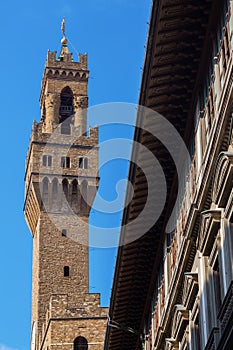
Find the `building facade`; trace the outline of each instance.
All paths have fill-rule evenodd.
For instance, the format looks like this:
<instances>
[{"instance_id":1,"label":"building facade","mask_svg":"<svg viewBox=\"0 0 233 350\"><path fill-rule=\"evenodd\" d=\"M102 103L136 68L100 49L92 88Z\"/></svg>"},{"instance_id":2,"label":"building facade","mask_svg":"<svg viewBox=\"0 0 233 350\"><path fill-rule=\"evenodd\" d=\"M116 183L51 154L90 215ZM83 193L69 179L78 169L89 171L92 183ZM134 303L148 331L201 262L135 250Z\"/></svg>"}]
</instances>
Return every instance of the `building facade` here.
<instances>
[{"instance_id":1,"label":"building facade","mask_svg":"<svg viewBox=\"0 0 233 350\"><path fill-rule=\"evenodd\" d=\"M25 189L25 203L24 208L25 218L33 237L32 303L32 323L31 350L47 350L58 349L67 350L88 349L99 350L103 348L104 338L108 309L100 307L100 294L89 294L88 225L88 217L98 184L98 128L92 128L87 131L86 124L88 100L88 78L87 55L79 55L79 61L74 61L67 45L67 40L64 34L60 54L48 51L43 77L40 99L41 119L39 123L34 122L26 162Z\"/></svg>"},{"instance_id":2,"label":"building facade","mask_svg":"<svg viewBox=\"0 0 233 350\"><path fill-rule=\"evenodd\" d=\"M146 146L160 162L166 177L167 187L166 203L160 216L151 229L143 235L143 227L135 228L142 231L141 238L129 244L123 244L131 233L127 228L127 223L132 222L140 213L147 200L146 179L134 162L142 156L133 149L134 163L130 166L129 179L134 189L133 199L124 212L122 229L117 259L109 314L110 318L106 333L105 348L109 350L125 349L168 350L172 349L209 350L233 349L233 185L233 142L232 123L233 99L233 0L203 0L199 1L153 0L144 68L139 103L158 112L172 124L183 138L191 158L184 165L182 181L178 178L177 169L168 151L172 143L172 135L167 135L166 147L157 139L141 129L136 130L134 140ZM166 229L175 202L178 202L173 229L170 233ZM143 115L139 113L137 125L143 125ZM154 201L159 200L159 195L154 194ZM143 220L147 220L147 213ZM182 191L178 190L181 185Z\"/></svg>"}]
</instances>

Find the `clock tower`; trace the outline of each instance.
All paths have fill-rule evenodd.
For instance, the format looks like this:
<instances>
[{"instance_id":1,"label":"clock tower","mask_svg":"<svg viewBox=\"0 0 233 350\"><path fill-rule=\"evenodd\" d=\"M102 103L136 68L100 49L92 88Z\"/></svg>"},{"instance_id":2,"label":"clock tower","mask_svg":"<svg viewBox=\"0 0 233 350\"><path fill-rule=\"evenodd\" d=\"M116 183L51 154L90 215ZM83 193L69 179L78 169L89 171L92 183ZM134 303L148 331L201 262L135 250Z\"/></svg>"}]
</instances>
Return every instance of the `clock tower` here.
<instances>
[{"instance_id":1,"label":"clock tower","mask_svg":"<svg viewBox=\"0 0 233 350\"><path fill-rule=\"evenodd\" d=\"M24 208L25 218L31 232L33 239L32 298L32 317L31 350L73 350L82 349L99 350L103 348L108 309L100 307L100 295L89 293L88 256L88 217L98 184L98 127L87 130L88 78L87 55L79 54L79 59L75 61L69 49L63 21L62 26L63 35L60 53L48 51L42 82L40 100L41 116L40 123L34 122L26 162L25 187L25 201Z\"/></svg>"}]
</instances>

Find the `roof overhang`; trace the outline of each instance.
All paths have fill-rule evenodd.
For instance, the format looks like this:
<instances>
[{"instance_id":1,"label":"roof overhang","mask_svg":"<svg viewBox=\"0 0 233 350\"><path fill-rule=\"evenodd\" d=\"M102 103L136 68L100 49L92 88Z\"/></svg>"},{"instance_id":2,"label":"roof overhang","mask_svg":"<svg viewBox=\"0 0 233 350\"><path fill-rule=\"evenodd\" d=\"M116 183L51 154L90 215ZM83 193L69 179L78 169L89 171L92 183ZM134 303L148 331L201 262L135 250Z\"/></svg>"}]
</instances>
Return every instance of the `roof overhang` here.
<instances>
[{"instance_id":1,"label":"roof overhang","mask_svg":"<svg viewBox=\"0 0 233 350\"><path fill-rule=\"evenodd\" d=\"M164 116L177 130L184 139L188 140L190 133L193 129L193 123L191 118L194 106L195 91L205 63L205 53L208 48L208 32L214 4L220 2L213 0L182 0L154 0L152 6L150 24L139 100L139 104L150 108ZM126 225L138 217L145 205L148 193L147 180L141 169L136 164L138 158L143 157L135 146L132 151L132 162L130 166L128 179L133 185L133 197L130 203L123 212L122 227L120 237L120 244L116 264L109 313L110 319L120 325L119 327L107 327L105 346L105 350L132 350L140 349L140 339L142 338L144 318L148 311L161 258L166 224L174 204L177 191L176 168L167 148L156 138L141 128L135 130L134 140L148 148L159 161L166 176L167 190L166 203L160 217L149 231L138 239L128 244L124 244L134 232ZM143 224L133 228L136 232L144 229ZM129 185L126 196L131 197L131 188ZM139 112L138 118L143 118L143 114ZM128 332L127 328L133 329L135 332ZM141 125L142 121L138 120L137 125ZM153 215L153 213L147 213L146 215ZM146 216L142 220L148 220ZM148 159L144 159L145 164ZM157 197L155 192L155 202Z\"/></svg>"}]
</instances>

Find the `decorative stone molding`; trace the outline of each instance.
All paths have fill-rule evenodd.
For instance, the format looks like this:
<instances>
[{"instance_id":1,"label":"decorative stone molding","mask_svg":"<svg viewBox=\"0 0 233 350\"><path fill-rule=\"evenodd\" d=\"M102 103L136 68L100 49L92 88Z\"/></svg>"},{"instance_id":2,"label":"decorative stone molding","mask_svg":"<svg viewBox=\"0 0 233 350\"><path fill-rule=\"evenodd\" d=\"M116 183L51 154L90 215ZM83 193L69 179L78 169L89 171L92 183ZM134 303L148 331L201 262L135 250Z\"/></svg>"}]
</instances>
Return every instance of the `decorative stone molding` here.
<instances>
[{"instance_id":1,"label":"decorative stone molding","mask_svg":"<svg viewBox=\"0 0 233 350\"><path fill-rule=\"evenodd\" d=\"M172 333L172 338L175 339L179 340L180 336L184 333L184 330L188 322L189 318L189 312L183 305L177 304L174 306L174 310L173 321L172 330L171 335Z\"/></svg>"},{"instance_id":2,"label":"decorative stone molding","mask_svg":"<svg viewBox=\"0 0 233 350\"><path fill-rule=\"evenodd\" d=\"M86 80L88 77L88 72L86 71L80 70L78 71L74 69L73 70L69 69L67 70L61 69L57 69L47 68L45 73L46 75L44 76L51 78L57 78L68 79L69 81L69 78L73 80L71 81L82 80Z\"/></svg>"},{"instance_id":3,"label":"decorative stone molding","mask_svg":"<svg viewBox=\"0 0 233 350\"><path fill-rule=\"evenodd\" d=\"M173 350L178 349L179 349L179 343L176 339L172 338L165 338L165 341L166 343L169 347L169 349L175 349Z\"/></svg>"},{"instance_id":4,"label":"decorative stone molding","mask_svg":"<svg viewBox=\"0 0 233 350\"><path fill-rule=\"evenodd\" d=\"M228 199L229 194L232 188L233 174L233 153L228 152L224 152L219 154L219 156L217 160L216 167L214 175L213 191L212 196L213 202L219 207L223 207L225 206Z\"/></svg>"},{"instance_id":5,"label":"decorative stone molding","mask_svg":"<svg viewBox=\"0 0 233 350\"><path fill-rule=\"evenodd\" d=\"M212 247L215 237L220 226L221 212L220 208L215 210L208 210L201 213L202 216L198 239L198 250L204 254L205 255L209 255L211 247Z\"/></svg>"},{"instance_id":6,"label":"decorative stone molding","mask_svg":"<svg viewBox=\"0 0 233 350\"><path fill-rule=\"evenodd\" d=\"M186 309L189 310L192 308L196 298L198 291L198 273L186 272L185 273L184 286L183 291L182 302Z\"/></svg>"}]
</instances>

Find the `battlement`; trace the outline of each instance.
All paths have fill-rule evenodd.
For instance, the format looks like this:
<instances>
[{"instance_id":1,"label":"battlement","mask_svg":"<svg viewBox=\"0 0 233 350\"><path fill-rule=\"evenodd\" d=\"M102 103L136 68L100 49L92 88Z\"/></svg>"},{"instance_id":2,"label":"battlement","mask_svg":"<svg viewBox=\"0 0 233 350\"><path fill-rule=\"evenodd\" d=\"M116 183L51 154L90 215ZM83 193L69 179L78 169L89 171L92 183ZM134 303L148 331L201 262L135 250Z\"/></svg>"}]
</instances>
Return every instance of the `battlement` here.
<instances>
[{"instance_id":1,"label":"battlement","mask_svg":"<svg viewBox=\"0 0 233 350\"><path fill-rule=\"evenodd\" d=\"M78 56L79 60L74 62L73 58L73 54L71 52L67 52L62 59L62 60L58 57L57 56L57 51L52 51L48 50L46 62L45 66L47 67L60 68L62 67L64 63L71 69L78 69L87 70L88 54L83 54L79 53Z\"/></svg>"},{"instance_id":2,"label":"battlement","mask_svg":"<svg viewBox=\"0 0 233 350\"><path fill-rule=\"evenodd\" d=\"M57 125L73 115L76 127L79 124L82 128L83 133L86 129L86 110L88 106L88 91L87 91L89 71L87 69L87 55L83 55L79 54L79 62L74 62L72 59L72 55L69 51L61 53L58 59L56 57L56 52L50 52L49 50L43 76L40 98L41 117L41 121L43 121L43 131L46 132L51 133Z\"/></svg>"},{"instance_id":3,"label":"battlement","mask_svg":"<svg viewBox=\"0 0 233 350\"><path fill-rule=\"evenodd\" d=\"M43 97L45 91L46 85L47 80L60 80L63 82L70 82L68 81L77 82L87 82L89 76L89 72L87 67L88 65L88 54L79 54L79 61L73 61L73 56L71 52L66 52L61 58L60 55L57 59L57 51L52 52L48 51L42 82L42 88L41 90L40 103Z\"/></svg>"}]
</instances>

